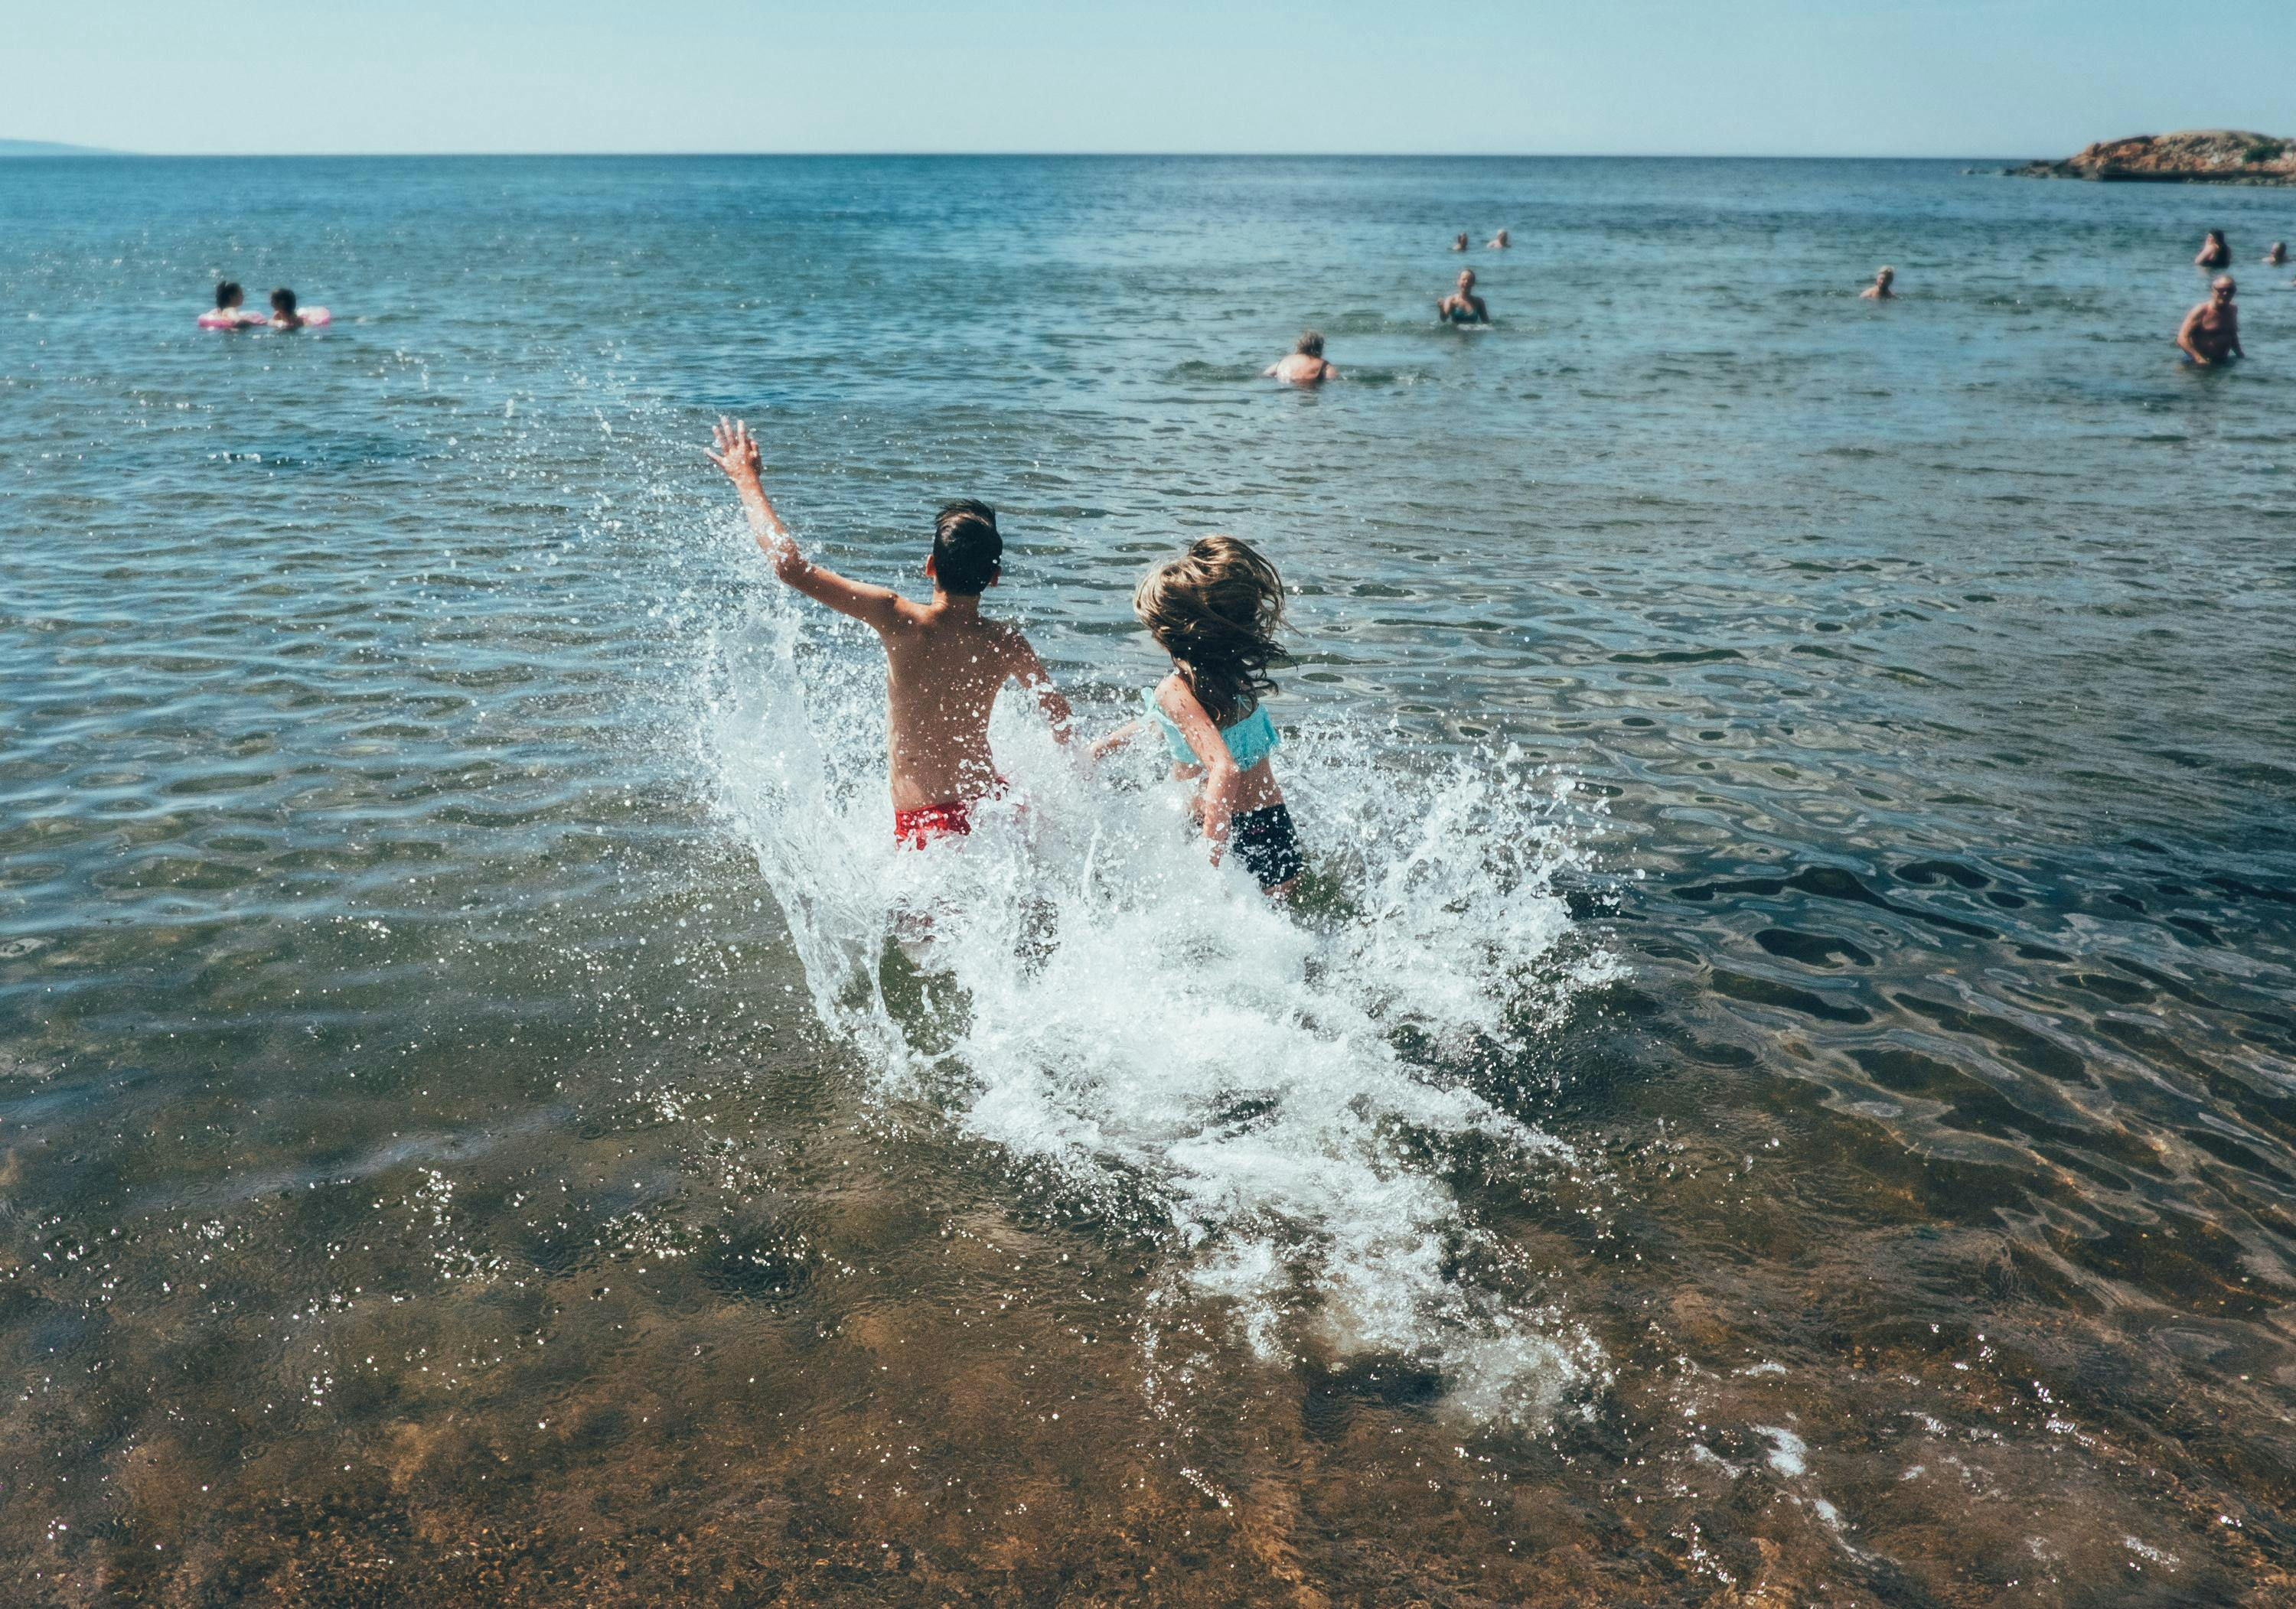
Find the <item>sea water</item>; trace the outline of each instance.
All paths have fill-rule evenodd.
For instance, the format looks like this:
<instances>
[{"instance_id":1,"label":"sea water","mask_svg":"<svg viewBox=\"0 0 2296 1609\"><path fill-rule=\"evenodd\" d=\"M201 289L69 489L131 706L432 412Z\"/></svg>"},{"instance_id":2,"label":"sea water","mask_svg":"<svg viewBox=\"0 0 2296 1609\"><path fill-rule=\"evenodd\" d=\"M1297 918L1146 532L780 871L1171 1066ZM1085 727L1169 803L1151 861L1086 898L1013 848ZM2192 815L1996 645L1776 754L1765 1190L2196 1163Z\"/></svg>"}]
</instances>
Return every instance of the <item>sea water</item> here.
<instances>
[{"instance_id":1,"label":"sea water","mask_svg":"<svg viewBox=\"0 0 2296 1609\"><path fill-rule=\"evenodd\" d=\"M1190 850L1193 824L1160 761L1102 767L1004 701L991 736L1014 791L983 804L969 837L919 854L894 847L884 803L883 676L873 643L859 628L808 622L784 596L771 600L750 632L712 632L696 758L785 914L817 1016L879 1071L882 1091L990 1144L1066 1199L1160 1244L1163 1281L1232 1304L1236 1336L1268 1361L1400 1357L1472 1389L1475 1416L1547 1415L1597 1350L1580 1330L1552 1334L1488 1276L1462 1277L1463 1261L1505 1262L1505 1246L1472 1231L1441 1176L1466 1155L1510 1170L1570 1164L1568 1148L1472 1088L1478 1059L1525 1058L1573 989L1620 975L1600 946L1575 945L1554 875L1586 860L1570 831L1571 781L1487 750L1419 769L1374 763L1361 735L1332 723L1297 734L1283 754L1292 792L1319 833L1324 897L1302 909L1268 901L1242 870ZM911 973L906 1017L886 990L887 968ZM1126 712L1087 706L1084 724L1116 731Z\"/></svg>"},{"instance_id":2,"label":"sea water","mask_svg":"<svg viewBox=\"0 0 2296 1609\"><path fill-rule=\"evenodd\" d=\"M2292 225L2276 193L2023 183L1936 163L872 159L12 163L0 169L0 618L1 1342L14 1364L0 1499L11 1593L32 1603L217 1592L654 1601L685 1591L825 1599L1397 1600L2270 1601L2285 1581L2296 1052L2289 385L2296 296L2250 261ZM882 670L867 634L778 587L700 448L719 412L746 415L808 554L914 593L934 507L972 494L999 507L1007 565L987 608L1023 625L1097 735L1162 671L1128 610L1133 581L1194 534L1232 530L1282 567L1297 657L1269 705L1311 871L1289 909L1205 857L1152 751L1089 767L1016 703L993 729L1014 789L967 842L897 854L882 783ZM2231 233L2251 363L2202 374L2169 347L2203 227ZM217 336L192 324L221 275L332 307L327 331ZM1347 379L1308 395L1257 378L1309 325ZM1431 314L1464 263L1498 324L1465 339ZM1903 299L1855 297L1887 261Z\"/></svg>"}]
</instances>

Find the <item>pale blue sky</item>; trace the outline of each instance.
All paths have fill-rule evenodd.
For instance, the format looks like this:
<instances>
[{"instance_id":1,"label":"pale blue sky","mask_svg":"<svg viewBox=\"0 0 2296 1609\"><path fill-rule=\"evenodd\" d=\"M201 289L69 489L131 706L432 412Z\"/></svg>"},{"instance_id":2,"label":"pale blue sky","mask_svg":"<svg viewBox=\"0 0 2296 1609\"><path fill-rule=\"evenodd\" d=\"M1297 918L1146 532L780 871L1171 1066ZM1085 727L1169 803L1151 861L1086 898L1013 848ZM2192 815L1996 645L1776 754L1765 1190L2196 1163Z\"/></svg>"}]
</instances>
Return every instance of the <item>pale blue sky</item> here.
<instances>
[{"instance_id":1,"label":"pale blue sky","mask_svg":"<svg viewBox=\"0 0 2296 1609\"><path fill-rule=\"evenodd\" d=\"M758 0L674 7L587 0L230 6L119 0L86 6L10 4L0 61L0 135L159 152L703 151L1218 151L2055 155L2097 137L2220 125L2296 135L2296 17L2284 0L2241 0L2190 8L2149 0L1627 0L1447 5L1267 0L1096 5L1033 0L826 6Z\"/></svg>"}]
</instances>

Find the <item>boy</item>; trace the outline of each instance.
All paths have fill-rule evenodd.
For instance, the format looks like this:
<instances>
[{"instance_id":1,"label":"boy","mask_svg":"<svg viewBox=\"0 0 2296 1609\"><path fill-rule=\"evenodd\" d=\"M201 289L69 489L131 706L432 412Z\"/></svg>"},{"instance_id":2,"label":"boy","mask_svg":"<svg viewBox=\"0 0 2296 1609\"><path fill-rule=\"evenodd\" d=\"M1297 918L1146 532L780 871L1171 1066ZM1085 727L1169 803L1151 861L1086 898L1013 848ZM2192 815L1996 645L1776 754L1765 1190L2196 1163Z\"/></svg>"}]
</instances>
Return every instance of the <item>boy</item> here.
<instances>
[{"instance_id":1,"label":"boy","mask_svg":"<svg viewBox=\"0 0 2296 1609\"><path fill-rule=\"evenodd\" d=\"M878 633L888 659L890 778L897 841L909 848L970 831L972 806L1005 787L992 761L987 729L996 694L1009 678L1032 692L1059 742L1070 740L1071 711L1019 629L981 617L979 595L1000 579L1001 540L993 509L972 499L954 502L939 510L932 551L922 568L935 586L931 603L920 605L887 588L860 584L805 561L761 487L761 453L745 423L719 420L709 456L734 483L757 540L781 581L832 608L862 621Z\"/></svg>"}]
</instances>

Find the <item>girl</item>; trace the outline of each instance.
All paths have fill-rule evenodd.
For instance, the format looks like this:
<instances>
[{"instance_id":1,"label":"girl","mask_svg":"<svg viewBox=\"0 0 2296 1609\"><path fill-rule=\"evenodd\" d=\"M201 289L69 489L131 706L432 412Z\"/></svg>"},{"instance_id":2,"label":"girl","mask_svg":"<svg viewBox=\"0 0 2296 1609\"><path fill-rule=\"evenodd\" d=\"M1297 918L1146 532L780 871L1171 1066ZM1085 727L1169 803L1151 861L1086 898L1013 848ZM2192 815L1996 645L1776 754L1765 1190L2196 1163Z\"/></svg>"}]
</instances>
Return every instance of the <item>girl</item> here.
<instances>
[{"instance_id":1,"label":"girl","mask_svg":"<svg viewBox=\"0 0 2296 1609\"><path fill-rule=\"evenodd\" d=\"M1135 612L1172 660L1173 673L1142 694L1145 720L1133 722L1095 746L1095 755L1112 751L1152 724L1161 732L1177 779L1201 780L1193 803L1216 862L1230 845L1267 894L1283 898L1304 869L1304 858L1284 800L1267 761L1280 739L1259 698L1275 689L1267 669L1285 657L1274 634L1283 617L1283 587L1275 567L1242 541L1223 534L1195 541L1184 557L1152 571L1135 590Z\"/></svg>"}]
</instances>

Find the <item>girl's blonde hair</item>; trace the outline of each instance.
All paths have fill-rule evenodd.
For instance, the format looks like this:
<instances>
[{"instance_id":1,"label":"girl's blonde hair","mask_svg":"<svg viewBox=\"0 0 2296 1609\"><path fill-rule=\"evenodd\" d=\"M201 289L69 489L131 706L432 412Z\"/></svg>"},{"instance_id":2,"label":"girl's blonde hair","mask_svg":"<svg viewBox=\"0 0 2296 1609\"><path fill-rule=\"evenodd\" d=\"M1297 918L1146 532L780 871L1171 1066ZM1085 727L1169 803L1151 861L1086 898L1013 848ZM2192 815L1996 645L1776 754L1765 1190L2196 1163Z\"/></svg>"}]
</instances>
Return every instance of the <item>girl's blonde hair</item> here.
<instances>
[{"instance_id":1,"label":"girl's blonde hair","mask_svg":"<svg viewBox=\"0 0 2296 1609\"><path fill-rule=\"evenodd\" d=\"M1185 556L1152 571L1138 585L1134 595L1135 612L1166 652L1214 723L1224 727L1251 712L1262 695L1275 690L1267 669L1288 658L1274 635L1283 618L1283 591L1276 568L1248 544L1232 535L1214 535L1193 542Z\"/></svg>"}]
</instances>

